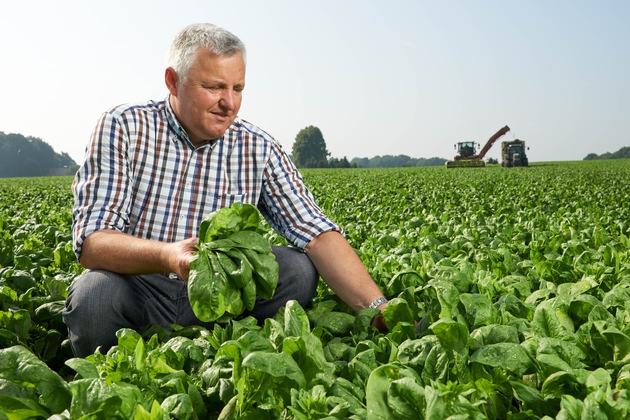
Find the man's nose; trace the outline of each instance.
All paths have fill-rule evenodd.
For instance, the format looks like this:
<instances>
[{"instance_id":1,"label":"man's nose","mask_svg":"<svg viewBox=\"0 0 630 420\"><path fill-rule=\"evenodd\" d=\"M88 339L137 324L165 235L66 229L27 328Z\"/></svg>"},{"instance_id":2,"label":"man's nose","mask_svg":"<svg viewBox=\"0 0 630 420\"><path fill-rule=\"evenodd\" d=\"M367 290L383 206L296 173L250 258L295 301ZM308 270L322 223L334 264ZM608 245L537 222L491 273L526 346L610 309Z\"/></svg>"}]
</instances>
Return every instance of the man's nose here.
<instances>
[{"instance_id":1,"label":"man's nose","mask_svg":"<svg viewBox=\"0 0 630 420\"><path fill-rule=\"evenodd\" d=\"M237 93L233 90L229 89L225 89L224 91L223 89L222 95L220 101L220 105L223 107L227 109L234 109L234 108L236 101L235 97Z\"/></svg>"}]
</instances>

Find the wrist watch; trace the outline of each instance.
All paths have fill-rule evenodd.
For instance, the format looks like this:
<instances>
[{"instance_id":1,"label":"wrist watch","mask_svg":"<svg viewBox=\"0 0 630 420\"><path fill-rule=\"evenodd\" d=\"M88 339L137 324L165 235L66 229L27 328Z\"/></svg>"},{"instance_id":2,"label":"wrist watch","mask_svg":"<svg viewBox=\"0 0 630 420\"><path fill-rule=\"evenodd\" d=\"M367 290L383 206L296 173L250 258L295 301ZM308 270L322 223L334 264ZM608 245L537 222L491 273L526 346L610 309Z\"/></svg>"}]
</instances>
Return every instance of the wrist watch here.
<instances>
[{"instance_id":1,"label":"wrist watch","mask_svg":"<svg viewBox=\"0 0 630 420\"><path fill-rule=\"evenodd\" d=\"M389 300L384 297L380 297L376 299L368 306L368 308L373 309L377 308L380 305L384 303L387 303L388 301Z\"/></svg>"}]
</instances>

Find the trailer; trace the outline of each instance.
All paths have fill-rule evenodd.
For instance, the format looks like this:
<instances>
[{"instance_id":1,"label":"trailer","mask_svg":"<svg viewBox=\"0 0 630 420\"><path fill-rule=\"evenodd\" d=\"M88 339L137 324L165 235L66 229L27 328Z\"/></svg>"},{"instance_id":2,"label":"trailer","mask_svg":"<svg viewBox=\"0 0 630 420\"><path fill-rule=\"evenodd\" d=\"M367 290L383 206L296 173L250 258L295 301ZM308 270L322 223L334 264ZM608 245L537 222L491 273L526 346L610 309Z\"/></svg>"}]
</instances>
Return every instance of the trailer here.
<instances>
[{"instance_id":1,"label":"trailer","mask_svg":"<svg viewBox=\"0 0 630 420\"><path fill-rule=\"evenodd\" d=\"M526 153L527 148L524 140L516 139L515 140L502 142L502 167L528 167L528 159Z\"/></svg>"}]
</instances>

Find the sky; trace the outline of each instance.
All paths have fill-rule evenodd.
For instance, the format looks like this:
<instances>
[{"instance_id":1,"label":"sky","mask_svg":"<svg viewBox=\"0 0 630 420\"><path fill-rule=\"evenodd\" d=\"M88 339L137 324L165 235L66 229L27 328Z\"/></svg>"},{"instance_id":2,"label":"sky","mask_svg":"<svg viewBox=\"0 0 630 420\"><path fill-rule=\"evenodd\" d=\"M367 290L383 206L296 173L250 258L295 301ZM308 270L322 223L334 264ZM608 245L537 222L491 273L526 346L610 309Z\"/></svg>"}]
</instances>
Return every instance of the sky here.
<instances>
[{"instance_id":1,"label":"sky","mask_svg":"<svg viewBox=\"0 0 630 420\"><path fill-rule=\"evenodd\" d=\"M455 142L474 141L483 144L505 124L512 129L489 150L487 157L500 158L500 141L518 139L527 141L529 162L582 160L587 154L613 152L630 144L630 1L620 0L554 0L510 1L502 0L386 1L378 0L222 0L114 0L100 1L56 0L0 1L0 131L41 138L59 153L65 152L80 164L88 139L101 113L118 104L163 99L167 96L164 78L166 52L175 34L190 23L210 22L226 28L240 37L247 47L247 76L240 116L273 135L289 153L298 131L310 125L320 128L332 157L348 158L403 154L416 158L453 158Z\"/></svg>"}]
</instances>

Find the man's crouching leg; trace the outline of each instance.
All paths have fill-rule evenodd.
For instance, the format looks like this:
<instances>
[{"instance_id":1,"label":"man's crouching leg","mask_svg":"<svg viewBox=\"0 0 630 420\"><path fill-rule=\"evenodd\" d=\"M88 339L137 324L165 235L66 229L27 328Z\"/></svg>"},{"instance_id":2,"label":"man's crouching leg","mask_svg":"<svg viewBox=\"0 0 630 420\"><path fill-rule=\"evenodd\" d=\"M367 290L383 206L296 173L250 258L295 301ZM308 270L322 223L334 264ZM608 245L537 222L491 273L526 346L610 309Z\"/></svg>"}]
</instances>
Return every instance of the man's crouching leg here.
<instances>
[{"instance_id":1,"label":"man's crouching leg","mask_svg":"<svg viewBox=\"0 0 630 420\"><path fill-rule=\"evenodd\" d=\"M170 330L172 324L212 326L195 318L182 320L181 316L190 306L187 295L187 283L160 274L123 276L105 270L88 270L73 282L70 287L63 318L68 328L69 337L74 354L80 358L91 354L100 346L100 352L105 353L113 346L117 344L116 332L122 328L130 328L142 333L149 325L159 325Z\"/></svg>"}]
</instances>

